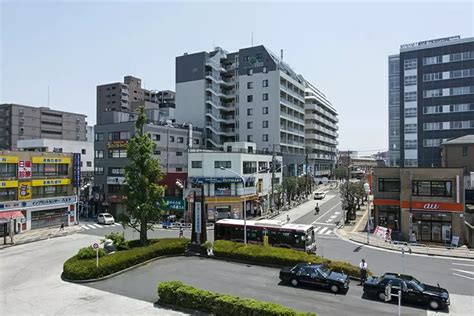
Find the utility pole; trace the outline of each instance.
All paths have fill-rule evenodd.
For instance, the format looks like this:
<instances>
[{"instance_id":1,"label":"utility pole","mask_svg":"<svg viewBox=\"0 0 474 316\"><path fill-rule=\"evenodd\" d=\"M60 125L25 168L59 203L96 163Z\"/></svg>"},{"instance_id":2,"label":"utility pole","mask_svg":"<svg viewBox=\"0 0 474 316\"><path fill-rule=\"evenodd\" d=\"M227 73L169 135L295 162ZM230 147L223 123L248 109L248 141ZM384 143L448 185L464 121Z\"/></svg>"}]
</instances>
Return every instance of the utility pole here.
<instances>
[{"instance_id":1,"label":"utility pole","mask_svg":"<svg viewBox=\"0 0 474 316\"><path fill-rule=\"evenodd\" d=\"M308 151L308 147L306 147L305 152L305 158L306 176L306 193L308 196L309 192L308 188L309 186L309 168L308 163L309 165Z\"/></svg>"},{"instance_id":2,"label":"utility pole","mask_svg":"<svg viewBox=\"0 0 474 316\"><path fill-rule=\"evenodd\" d=\"M275 144L273 144L272 157L272 168L271 187L271 194L270 207L273 211L274 201L274 185L276 164L275 163Z\"/></svg>"}]
</instances>

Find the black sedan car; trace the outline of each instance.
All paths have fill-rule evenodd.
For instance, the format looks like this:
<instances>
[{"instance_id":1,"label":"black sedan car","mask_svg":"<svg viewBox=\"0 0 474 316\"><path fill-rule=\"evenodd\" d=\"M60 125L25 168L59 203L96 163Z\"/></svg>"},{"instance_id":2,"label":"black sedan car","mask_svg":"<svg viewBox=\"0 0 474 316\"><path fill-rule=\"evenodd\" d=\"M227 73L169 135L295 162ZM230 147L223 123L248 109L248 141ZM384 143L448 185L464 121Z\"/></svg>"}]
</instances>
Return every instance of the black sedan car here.
<instances>
[{"instance_id":1,"label":"black sedan car","mask_svg":"<svg viewBox=\"0 0 474 316\"><path fill-rule=\"evenodd\" d=\"M290 282L292 286L297 286L300 284L305 284L305 285L322 287L330 289L334 294L344 290L348 290L350 281L348 275L333 271L322 264L300 263L293 267L286 267L281 269L279 277L284 282Z\"/></svg>"},{"instance_id":2,"label":"black sedan car","mask_svg":"<svg viewBox=\"0 0 474 316\"><path fill-rule=\"evenodd\" d=\"M449 294L447 290L439 286L433 286L422 283L413 277L408 275L393 273L386 273L382 276L378 277L369 277L363 286L364 295L376 296L381 300L385 300L385 287L390 283L392 287L391 294L398 294L399 289L402 288L402 302L428 305L431 309L435 310L448 308L450 301Z\"/></svg>"}]
</instances>

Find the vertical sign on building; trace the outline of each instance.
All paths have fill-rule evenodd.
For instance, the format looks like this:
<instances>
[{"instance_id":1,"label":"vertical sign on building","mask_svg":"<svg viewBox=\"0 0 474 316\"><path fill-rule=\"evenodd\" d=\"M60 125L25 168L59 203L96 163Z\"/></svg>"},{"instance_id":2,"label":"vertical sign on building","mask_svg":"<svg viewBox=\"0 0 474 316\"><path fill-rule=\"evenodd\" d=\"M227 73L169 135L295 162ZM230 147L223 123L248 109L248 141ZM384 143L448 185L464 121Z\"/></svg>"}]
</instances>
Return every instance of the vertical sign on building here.
<instances>
[{"instance_id":1,"label":"vertical sign on building","mask_svg":"<svg viewBox=\"0 0 474 316\"><path fill-rule=\"evenodd\" d=\"M73 156L73 186L76 187L80 187L81 183L81 155L78 153L74 153Z\"/></svg>"},{"instance_id":2,"label":"vertical sign on building","mask_svg":"<svg viewBox=\"0 0 474 316\"><path fill-rule=\"evenodd\" d=\"M195 232L200 234L201 232L201 202L195 202L195 219L194 223L195 227Z\"/></svg>"},{"instance_id":3,"label":"vertical sign on building","mask_svg":"<svg viewBox=\"0 0 474 316\"><path fill-rule=\"evenodd\" d=\"M18 179L27 179L31 178L31 161L19 161L18 164Z\"/></svg>"}]
</instances>

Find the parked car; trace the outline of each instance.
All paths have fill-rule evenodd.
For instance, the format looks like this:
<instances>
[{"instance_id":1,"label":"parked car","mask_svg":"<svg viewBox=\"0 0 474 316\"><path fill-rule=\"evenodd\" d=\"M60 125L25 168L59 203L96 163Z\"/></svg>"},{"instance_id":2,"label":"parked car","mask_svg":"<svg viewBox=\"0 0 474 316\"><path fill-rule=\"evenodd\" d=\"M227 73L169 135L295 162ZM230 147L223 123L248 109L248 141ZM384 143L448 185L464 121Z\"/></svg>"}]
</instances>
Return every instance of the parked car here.
<instances>
[{"instance_id":1,"label":"parked car","mask_svg":"<svg viewBox=\"0 0 474 316\"><path fill-rule=\"evenodd\" d=\"M369 277L368 279L364 284L363 290L365 295L376 296L381 300L385 300L385 288L389 283L393 286L391 292L394 294L398 294L399 289L402 288L402 302L406 302L411 303L427 305L433 310L444 309L450 305L450 300L448 291L440 286L433 286L422 283L413 277L408 275L392 273L386 273L379 277Z\"/></svg>"},{"instance_id":2,"label":"parked car","mask_svg":"<svg viewBox=\"0 0 474 316\"><path fill-rule=\"evenodd\" d=\"M321 264L301 263L293 267L286 267L281 269L279 277L284 282L288 282L295 287L301 284L326 288L330 289L334 294L344 290L348 290L350 281L349 277L346 274L333 271L327 267Z\"/></svg>"},{"instance_id":3,"label":"parked car","mask_svg":"<svg viewBox=\"0 0 474 316\"><path fill-rule=\"evenodd\" d=\"M327 193L321 192L318 192L314 193L314 200L323 199L325 198L326 194Z\"/></svg>"},{"instance_id":4,"label":"parked car","mask_svg":"<svg viewBox=\"0 0 474 316\"><path fill-rule=\"evenodd\" d=\"M97 222L100 224L114 224L115 222L114 218L111 214L107 213L99 213L97 218Z\"/></svg>"}]
</instances>

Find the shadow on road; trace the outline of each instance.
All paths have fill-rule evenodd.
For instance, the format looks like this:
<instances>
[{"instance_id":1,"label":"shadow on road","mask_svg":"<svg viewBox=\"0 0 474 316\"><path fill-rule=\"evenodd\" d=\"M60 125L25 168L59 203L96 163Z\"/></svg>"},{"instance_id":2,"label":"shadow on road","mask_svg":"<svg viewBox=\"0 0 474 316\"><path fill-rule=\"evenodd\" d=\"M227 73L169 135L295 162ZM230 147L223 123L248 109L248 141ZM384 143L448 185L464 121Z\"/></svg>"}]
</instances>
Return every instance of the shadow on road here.
<instances>
[{"instance_id":1,"label":"shadow on road","mask_svg":"<svg viewBox=\"0 0 474 316\"><path fill-rule=\"evenodd\" d=\"M428 307L422 304L417 304L402 302L402 306L426 311L431 310ZM370 296L364 293L361 297L363 300L383 302L381 300L374 296ZM388 302L385 302L385 303L393 305L398 305L398 301L397 298L392 298L392 300ZM449 314L449 308L442 310L441 309L436 311L437 313L448 314Z\"/></svg>"},{"instance_id":2,"label":"shadow on road","mask_svg":"<svg viewBox=\"0 0 474 316\"><path fill-rule=\"evenodd\" d=\"M337 295L347 295L348 292L350 288L341 290L337 293L335 293L331 292L328 288L321 287L319 286L299 285L296 288L304 290L313 291ZM277 286L289 287L290 288L294 288L291 284L280 281Z\"/></svg>"}]
</instances>

